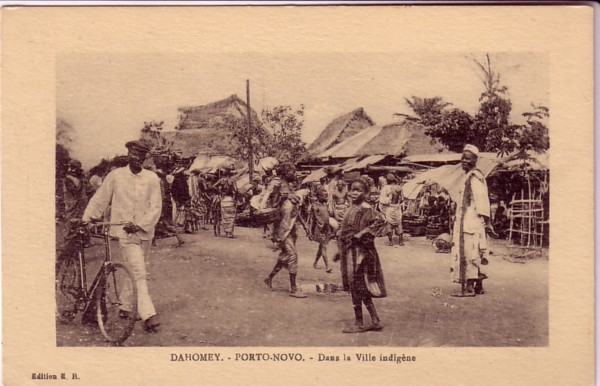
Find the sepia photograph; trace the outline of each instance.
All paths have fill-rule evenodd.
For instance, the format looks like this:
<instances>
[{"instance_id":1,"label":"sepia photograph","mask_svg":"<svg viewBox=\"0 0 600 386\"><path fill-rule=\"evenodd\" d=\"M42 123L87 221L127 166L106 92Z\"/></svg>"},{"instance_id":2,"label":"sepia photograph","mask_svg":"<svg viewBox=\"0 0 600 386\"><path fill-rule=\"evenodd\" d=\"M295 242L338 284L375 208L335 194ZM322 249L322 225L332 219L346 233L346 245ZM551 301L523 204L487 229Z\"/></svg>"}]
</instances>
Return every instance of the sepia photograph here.
<instances>
[{"instance_id":1,"label":"sepia photograph","mask_svg":"<svg viewBox=\"0 0 600 386\"><path fill-rule=\"evenodd\" d=\"M2 301L3 383L40 384L55 380L85 385L176 384L459 384L588 385L594 381L594 8L590 6L449 6L397 5L121 6L2 7Z\"/></svg>"},{"instance_id":2,"label":"sepia photograph","mask_svg":"<svg viewBox=\"0 0 600 386\"><path fill-rule=\"evenodd\" d=\"M538 53L437 53L405 55L345 53L192 55L70 54L57 58L56 185L57 250L56 271L57 337L58 346L93 346L111 343L135 346L507 346L548 346L548 292L550 119L548 57Z\"/></svg>"}]
</instances>

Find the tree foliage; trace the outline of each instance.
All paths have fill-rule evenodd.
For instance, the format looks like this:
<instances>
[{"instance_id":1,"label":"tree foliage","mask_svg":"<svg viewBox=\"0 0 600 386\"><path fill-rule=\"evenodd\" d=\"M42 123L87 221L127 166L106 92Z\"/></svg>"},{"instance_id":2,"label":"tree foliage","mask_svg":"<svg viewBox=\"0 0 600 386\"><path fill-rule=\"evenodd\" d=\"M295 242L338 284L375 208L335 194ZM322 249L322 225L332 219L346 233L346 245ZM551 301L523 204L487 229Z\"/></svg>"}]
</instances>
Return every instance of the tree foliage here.
<instances>
[{"instance_id":1,"label":"tree foliage","mask_svg":"<svg viewBox=\"0 0 600 386\"><path fill-rule=\"evenodd\" d=\"M66 149L70 150L72 145L74 132L72 125L65 120L57 117L56 122L56 143Z\"/></svg>"},{"instance_id":2,"label":"tree foliage","mask_svg":"<svg viewBox=\"0 0 600 386\"><path fill-rule=\"evenodd\" d=\"M150 121L148 122L144 122L144 126L141 130L141 134L140 139L148 143L151 147L151 151L157 153L161 153L170 152L173 145L173 141L166 138L163 134L163 129L164 121L156 122L158 121Z\"/></svg>"},{"instance_id":3,"label":"tree foliage","mask_svg":"<svg viewBox=\"0 0 600 386\"><path fill-rule=\"evenodd\" d=\"M518 135L516 139L516 150L522 153L528 151L544 152L549 149L549 137L548 128L545 123L549 117L549 109L544 106L532 104L532 111L521 114L526 118L526 124L518 126Z\"/></svg>"},{"instance_id":4,"label":"tree foliage","mask_svg":"<svg viewBox=\"0 0 600 386\"><path fill-rule=\"evenodd\" d=\"M299 109L294 110L291 106L278 106L263 109L261 116L262 123L272 134L272 139L267 147L267 155L272 156L283 162L292 162L296 163L306 157L308 153L306 147L306 143L302 141L301 136L304 125L304 105L301 105Z\"/></svg>"},{"instance_id":5,"label":"tree foliage","mask_svg":"<svg viewBox=\"0 0 600 386\"><path fill-rule=\"evenodd\" d=\"M225 119L227 127L231 128L232 134L232 139L234 151L233 157L246 161L249 161L249 143L248 138L251 138L253 157L255 160L269 155L270 142L269 133L262 127L261 123L255 120L251 120L251 136L248 135L248 122L232 116L227 116Z\"/></svg>"},{"instance_id":6,"label":"tree foliage","mask_svg":"<svg viewBox=\"0 0 600 386\"><path fill-rule=\"evenodd\" d=\"M453 105L447 102L444 102L442 97L437 96L432 98L421 98L413 95L410 99L405 98L405 102L412 110L415 113L417 121L426 126L433 126L439 123L442 113L446 107ZM394 116L404 116L404 114L395 113Z\"/></svg>"},{"instance_id":7,"label":"tree foliage","mask_svg":"<svg viewBox=\"0 0 600 386\"><path fill-rule=\"evenodd\" d=\"M442 97L426 98L412 97L412 100L406 99L406 103L418 117L419 121L427 127L425 133L442 143L451 151L460 152L466 143L475 144L481 151L494 152L503 155L515 152L524 152L531 150L542 152L549 148L548 130L544 120L549 117L549 108L542 106L532 105L533 111L522 114L528 122L524 125L518 125L510 122L510 115L512 108L512 103L507 95L509 89L501 84L500 74L493 68L489 53L483 62L473 59L479 70L481 79L484 89L479 98L480 105L474 117L458 108L448 110L444 108L451 104L443 102Z\"/></svg>"},{"instance_id":8,"label":"tree foliage","mask_svg":"<svg viewBox=\"0 0 600 386\"><path fill-rule=\"evenodd\" d=\"M465 128L472 128L474 120L471 115L459 109L456 108L449 111L444 111L437 117L438 121L435 125L426 128L425 133L433 138L437 139L451 151L460 152L466 143L475 143L478 138L475 132L471 130L465 130Z\"/></svg>"},{"instance_id":9,"label":"tree foliage","mask_svg":"<svg viewBox=\"0 0 600 386\"><path fill-rule=\"evenodd\" d=\"M484 86L484 90L480 96L479 100L481 104L475 117L474 124L471 130L482 137L479 142L479 148L485 151L496 151L502 154L509 152L510 144L515 134L516 126L509 123L512 103L507 97L508 88L500 84L500 74L493 69L489 55L487 53L485 62L480 62L475 59L473 60L482 73L480 78Z\"/></svg>"}]
</instances>

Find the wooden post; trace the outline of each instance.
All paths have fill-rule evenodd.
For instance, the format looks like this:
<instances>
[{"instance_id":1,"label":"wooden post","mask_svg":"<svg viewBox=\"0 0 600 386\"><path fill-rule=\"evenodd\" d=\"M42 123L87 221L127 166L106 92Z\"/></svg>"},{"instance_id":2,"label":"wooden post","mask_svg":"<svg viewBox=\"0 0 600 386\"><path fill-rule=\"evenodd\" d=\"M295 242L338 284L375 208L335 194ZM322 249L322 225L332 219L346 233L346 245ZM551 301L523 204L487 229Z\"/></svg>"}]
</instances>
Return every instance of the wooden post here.
<instances>
[{"instance_id":1,"label":"wooden post","mask_svg":"<svg viewBox=\"0 0 600 386\"><path fill-rule=\"evenodd\" d=\"M249 167L248 165L249 171L249 181L252 185L253 177L253 156L252 133L251 111L250 106L250 86L248 78L246 87L247 105L248 132L248 141L249 161L248 159Z\"/></svg>"}]
</instances>

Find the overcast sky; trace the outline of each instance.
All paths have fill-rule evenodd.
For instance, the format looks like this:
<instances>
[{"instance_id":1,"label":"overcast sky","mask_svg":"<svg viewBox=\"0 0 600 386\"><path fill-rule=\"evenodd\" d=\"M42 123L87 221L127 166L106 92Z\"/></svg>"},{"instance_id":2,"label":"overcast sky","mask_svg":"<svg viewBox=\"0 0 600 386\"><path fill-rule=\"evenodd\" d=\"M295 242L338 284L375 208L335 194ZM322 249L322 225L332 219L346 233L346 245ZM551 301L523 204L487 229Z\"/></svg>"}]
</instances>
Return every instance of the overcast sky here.
<instances>
[{"instance_id":1,"label":"overcast sky","mask_svg":"<svg viewBox=\"0 0 600 386\"><path fill-rule=\"evenodd\" d=\"M394 112L411 113L403 98L440 96L457 107L475 114L483 88L477 68L472 59L485 60L485 53L327 53L270 55L254 53L196 55L126 54L70 54L57 58L57 116L69 122L75 130L72 155L81 160L87 169L103 158L125 153L124 142L138 137L144 121L165 121L165 129L173 129L178 123L178 107L207 104L236 94L245 101L247 78L251 85L251 107L259 113L264 106L287 105L294 107L305 104L305 124L304 139L308 144L336 117L362 106L376 124L392 123ZM501 74L501 83L509 88L509 96L513 104L512 120L518 123L524 122L520 114L530 110L531 103L549 106L549 64L547 55L532 53L492 53L493 67Z\"/></svg>"}]
</instances>

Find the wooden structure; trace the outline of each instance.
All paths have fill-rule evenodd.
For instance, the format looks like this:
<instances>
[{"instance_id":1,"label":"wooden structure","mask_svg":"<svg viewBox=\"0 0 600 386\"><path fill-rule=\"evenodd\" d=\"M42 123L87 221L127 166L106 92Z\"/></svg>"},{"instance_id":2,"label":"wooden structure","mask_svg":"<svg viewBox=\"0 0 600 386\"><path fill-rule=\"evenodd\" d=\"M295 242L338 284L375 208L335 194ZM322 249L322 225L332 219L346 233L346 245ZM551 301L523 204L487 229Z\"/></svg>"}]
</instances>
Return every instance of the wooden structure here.
<instances>
[{"instance_id":1,"label":"wooden structure","mask_svg":"<svg viewBox=\"0 0 600 386\"><path fill-rule=\"evenodd\" d=\"M528 192L521 191L521 198L517 199L513 198L510 203L509 220L510 218L509 233L509 246L512 258L529 258L542 255L542 249L544 232L545 220L543 203L541 197L541 191L537 194L532 192L530 181L528 177Z\"/></svg>"}]
</instances>

